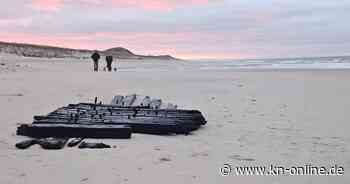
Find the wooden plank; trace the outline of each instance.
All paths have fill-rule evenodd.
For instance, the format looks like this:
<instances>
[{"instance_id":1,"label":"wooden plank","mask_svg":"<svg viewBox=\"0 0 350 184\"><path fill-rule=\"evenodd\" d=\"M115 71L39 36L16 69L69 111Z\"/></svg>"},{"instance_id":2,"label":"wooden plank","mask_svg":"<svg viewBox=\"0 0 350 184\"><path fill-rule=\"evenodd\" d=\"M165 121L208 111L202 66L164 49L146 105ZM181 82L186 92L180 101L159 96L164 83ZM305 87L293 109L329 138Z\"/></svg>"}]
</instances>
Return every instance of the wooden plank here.
<instances>
[{"instance_id":1,"label":"wooden plank","mask_svg":"<svg viewBox=\"0 0 350 184\"><path fill-rule=\"evenodd\" d=\"M17 128L17 134L26 136L39 138L44 137L57 137L64 138L69 137L96 138L115 138L126 139L131 138L131 127L126 125L115 125L97 124L93 125L73 124L69 124L47 123L42 123L38 124L24 124Z\"/></svg>"},{"instance_id":2,"label":"wooden plank","mask_svg":"<svg viewBox=\"0 0 350 184\"><path fill-rule=\"evenodd\" d=\"M161 134L166 134L177 133L184 134L188 133L188 130L192 131L193 129L197 129L201 126L200 122L189 121L183 120L184 121L174 120L170 120L166 118L152 119L139 119L117 118L119 119L103 120L96 119L92 120L79 120L77 124L73 124L70 121L62 119L59 120L55 119L47 119L33 122L34 125L43 124L50 124L54 125L58 124L77 125L75 126L86 125L88 126L93 125L126 125L131 127L133 132L138 133ZM22 135L26 135L29 133L22 133ZM22 131L19 127L18 132Z\"/></svg>"},{"instance_id":3,"label":"wooden plank","mask_svg":"<svg viewBox=\"0 0 350 184\"><path fill-rule=\"evenodd\" d=\"M169 103L167 109L171 109L176 110L178 106L175 104Z\"/></svg>"},{"instance_id":4,"label":"wooden plank","mask_svg":"<svg viewBox=\"0 0 350 184\"><path fill-rule=\"evenodd\" d=\"M50 120L56 120L60 121L61 120L66 121L72 123L78 123L83 120L84 121L96 120L105 121L121 119L130 119L130 121L135 121L139 120L147 122L148 121L176 121L180 122L185 121L191 121L196 122L200 124L205 124L205 119L201 116L196 114L196 115L191 116L183 115L185 116L170 114L162 113L157 115L155 111L154 114L146 114L134 111L133 113L117 114L113 113L113 114L106 113L100 117L100 115L94 115L92 116L88 114L84 115L81 115L76 118L71 119L73 118L71 116L63 114L53 114L46 116L35 116L34 119L35 121Z\"/></svg>"},{"instance_id":5,"label":"wooden plank","mask_svg":"<svg viewBox=\"0 0 350 184\"><path fill-rule=\"evenodd\" d=\"M142 107L150 107L151 99L149 96L145 96L142 101L140 105Z\"/></svg>"},{"instance_id":6,"label":"wooden plank","mask_svg":"<svg viewBox=\"0 0 350 184\"><path fill-rule=\"evenodd\" d=\"M62 149L66 144L68 140L68 138L60 138L48 137L50 138L45 138L38 140L38 144L44 149Z\"/></svg>"},{"instance_id":7,"label":"wooden plank","mask_svg":"<svg viewBox=\"0 0 350 184\"><path fill-rule=\"evenodd\" d=\"M132 105L136 98L136 94L133 94L129 95L125 96L125 97L122 101L122 106L129 107Z\"/></svg>"},{"instance_id":8,"label":"wooden plank","mask_svg":"<svg viewBox=\"0 0 350 184\"><path fill-rule=\"evenodd\" d=\"M162 100L160 99L153 99L153 100L148 96L139 95L133 94L134 95L129 95L124 98L129 98L123 100L124 96L119 95L115 96L114 97L111 103L111 105L115 105L127 107L148 107L152 105L152 108L157 109L177 109L177 105L170 103L162 103ZM134 98L134 101L131 103L129 102L133 100Z\"/></svg>"},{"instance_id":9,"label":"wooden plank","mask_svg":"<svg viewBox=\"0 0 350 184\"><path fill-rule=\"evenodd\" d=\"M169 123L190 124L202 125L206 123L202 119L196 118L189 118L185 117L181 118L170 118L165 115L163 116L165 117L154 117L136 116L130 115L128 116L123 116L125 117L120 116L114 117L116 116L105 116L101 118L97 118L83 117L79 118L77 121L73 121L68 118L64 117L51 117L51 116L44 118L37 119L33 121L34 124L39 123L47 123L45 122L53 123L57 123L76 124L80 124L86 122L90 123L97 122L103 122L108 124L109 122L128 123L154 123L165 124Z\"/></svg>"},{"instance_id":10,"label":"wooden plank","mask_svg":"<svg viewBox=\"0 0 350 184\"><path fill-rule=\"evenodd\" d=\"M111 102L111 106L112 105L122 106L122 102L124 98L125 97L121 95L118 95L114 96L114 97Z\"/></svg>"},{"instance_id":11,"label":"wooden plank","mask_svg":"<svg viewBox=\"0 0 350 184\"><path fill-rule=\"evenodd\" d=\"M162 100L160 99L152 99L150 103L150 107L153 109L160 109L162 102Z\"/></svg>"},{"instance_id":12,"label":"wooden plank","mask_svg":"<svg viewBox=\"0 0 350 184\"><path fill-rule=\"evenodd\" d=\"M28 139L30 140L25 140L18 143L17 142L15 146L19 149L26 149L33 145L38 143L39 142L35 139Z\"/></svg>"},{"instance_id":13,"label":"wooden plank","mask_svg":"<svg viewBox=\"0 0 350 184\"><path fill-rule=\"evenodd\" d=\"M103 143L89 143L84 141L84 142L81 143L78 148L83 149L98 149L111 148L111 146Z\"/></svg>"},{"instance_id":14,"label":"wooden plank","mask_svg":"<svg viewBox=\"0 0 350 184\"><path fill-rule=\"evenodd\" d=\"M60 112L73 113L77 113L78 109L80 112L84 112L95 111L95 107L97 111L107 111L109 110L121 112L128 111L133 111L133 108L127 107L122 107L116 106L108 105L82 104L75 104L75 106L72 106L72 103L70 106L58 109L51 113ZM161 109L157 111L160 112L166 112L167 114L171 113L175 113L188 114L200 113L200 111L196 110L173 109ZM147 112L154 112L154 109L145 108L141 107L134 107L136 108L140 111Z\"/></svg>"},{"instance_id":15,"label":"wooden plank","mask_svg":"<svg viewBox=\"0 0 350 184\"><path fill-rule=\"evenodd\" d=\"M146 97L142 95L136 95L136 97L132 105L130 106L133 107L141 107L143 104L142 105L143 99Z\"/></svg>"},{"instance_id":16,"label":"wooden plank","mask_svg":"<svg viewBox=\"0 0 350 184\"><path fill-rule=\"evenodd\" d=\"M162 103L161 107L160 108L160 109L175 110L177 109L177 105L170 103Z\"/></svg>"},{"instance_id":17,"label":"wooden plank","mask_svg":"<svg viewBox=\"0 0 350 184\"><path fill-rule=\"evenodd\" d=\"M71 139L67 145L69 147L73 147L77 145L81 142L82 142L84 138L73 138L72 141Z\"/></svg>"},{"instance_id":18,"label":"wooden plank","mask_svg":"<svg viewBox=\"0 0 350 184\"><path fill-rule=\"evenodd\" d=\"M181 134L186 134L189 132L199 128L202 124L194 123L191 121L184 121L180 123L176 121L147 121L141 120L121 119L106 121L97 120L91 121L79 121L79 124L72 124L78 126L84 125L88 126L95 125L126 125L131 127L133 133L161 134L170 134L174 133ZM59 121L55 120L43 120L41 121L37 121L33 122L33 125L38 125L42 124L49 125L63 124L72 125L70 122L62 120ZM30 136L28 133L22 135ZM36 132L33 133L36 135Z\"/></svg>"}]
</instances>

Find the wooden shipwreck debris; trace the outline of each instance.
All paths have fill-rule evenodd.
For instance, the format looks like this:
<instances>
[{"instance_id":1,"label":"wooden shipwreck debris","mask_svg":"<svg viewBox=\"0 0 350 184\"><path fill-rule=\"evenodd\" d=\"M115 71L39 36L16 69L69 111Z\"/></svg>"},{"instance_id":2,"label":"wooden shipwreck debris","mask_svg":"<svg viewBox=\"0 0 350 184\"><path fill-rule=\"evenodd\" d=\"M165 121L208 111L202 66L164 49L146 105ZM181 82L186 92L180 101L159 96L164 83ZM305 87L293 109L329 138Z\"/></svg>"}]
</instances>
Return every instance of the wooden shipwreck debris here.
<instances>
[{"instance_id":1,"label":"wooden shipwreck debris","mask_svg":"<svg viewBox=\"0 0 350 184\"><path fill-rule=\"evenodd\" d=\"M162 134L160 135L175 134L188 134L206 124L206 120L199 110L187 110L177 109L177 105L169 103L165 103L160 99L154 99L147 96L143 96L134 94L125 96L118 95L114 97L110 105L99 103L97 98L93 99L95 103L84 103L72 104L59 108L52 112L44 116L34 116L34 120L32 124L22 124L17 129L17 135L27 136L41 139L37 140L26 141L16 144L16 147L23 149L27 148L36 143L40 144L43 148L52 149L60 149L60 147L65 145L69 138L75 138L67 144L71 147L78 145L84 138L102 138L125 139L131 138L131 133ZM57 139L43 139L41 138L55 137Z\"/></svg>"},{"instance_id":2,"label":"wooden shipwreck debris","mask_svg":"<svg viewBox=\"0 0 350 184\"><path fill-rule=\"evenodd\" d=\"M31 139L20 142L15 145L18 149L26 149L33 145L38 144L44 149L61 149L64 147L68 140L68 138L55 138L51 137L49 138L35 139Z\"/></svg>"},{"instance_id":3,"label":"wooden shipwreck debris","mask_svg":"<svg viewBox=\"0 0 350 184\"><path fill-rule=\"evenodd\" d=\"M139 95L135 94L131 94L133 95L122 96L122 95L115 95L111 102L111 105L115 105L121 107L141 107L153 109L177 109L177 105L170 103L165 103L161 100L163 99L152 98L148 96Z\"/></svg>"},{"instance_id":4,"label":"wooden shipwreck debris","mask_svg":"<svg viewBox=\"0 0 350 184\"><path fill-rule=\"evenodd\" d=\"M93 138L112 138L127 139L131 137L131 127L124 125L118 125L96 124L89 124L91 125L83 124L59 124L52 122L50 123L49 121L46 123L24 124L17 128L17 134L27 136L38 138L49 137L56 137L61 138L70 137Z\"/></svg>"},{"instance_id":5,"label":"wooden shipwreck debris","mask_svg":"<svg viewBox=\"0 0 350 184\"><path fill-rule=\"evenodd\" d=\"M33 145L38 143L38 140L34 139L28 139L30 140L25 140L18 143L17 142L15 146L19 149L26 149Z\"/></svg>"},{"instance_id":6,"label":"wooden shipwreck debris","mask_svg":"<svg viewBox=\"0 0 350 184\"><path fill-rule=\"evenodd\" d=\"M149 96L145 96L142 101L140 105L143 107L150 107L151 99Z\"/></svg>"},{"instance_id":7,"label":"wooden shipwreck debris","mask_svg":"<svg viewBox=\"0 0 350 184\"><path fill-rule=\"evenodd\" d=\"M73 147L81 143L84 139L85 138L73 138L72 141L71 139L67 145L69 147Z\"/></svg>"},{"instance_id":8,"label":"wooden shipwreck debris","mask_svg":"<svg viewBox=\"0 0 350 184\"><path fill-rule=\"evenodd\" d=\"M38 144L44 149L62 149L66 144L69 138L58 138L48 137L50 138L39 139Z\"/></svg>"},{"instance_id":9,"label":"wooden shipwreck debris","mask_svg":"<svg viewBox=\"0 0 350 184\"><path fill-rule=\"evenodd\" d=\"M113 105L122 106L122 101L123 103L124 96L118 95L116 97L115 95L111 103Z\"/></svg>"},{"instance_id":10,"label":"wooden shipwreck debris","mask_svg":"<svg viewBox=\"0 0 350 184\"><path fill-rule=\"evenodd\" d=\"M111 146L103 143L94 143L82 142L79 146L78 148L83 149L89 148L90 149L98 149L111 148Z\"/></svg>"}]
</instances>

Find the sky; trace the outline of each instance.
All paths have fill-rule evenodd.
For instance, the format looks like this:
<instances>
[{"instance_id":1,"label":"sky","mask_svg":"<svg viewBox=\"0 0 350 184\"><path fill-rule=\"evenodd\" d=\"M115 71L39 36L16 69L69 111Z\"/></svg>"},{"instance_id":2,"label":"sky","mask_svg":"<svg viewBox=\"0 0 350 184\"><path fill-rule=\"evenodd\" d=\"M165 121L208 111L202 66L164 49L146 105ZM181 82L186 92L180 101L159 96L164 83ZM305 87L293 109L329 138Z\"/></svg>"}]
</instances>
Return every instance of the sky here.
<instances>
[{"instance_id":1,"label":"sky","mask_svg":"<svg viewBox=\"0 0 350 184\"><path fill-rule=\"evenodd\" d=\"M181 58L190 59L269 58L350 55L350 0L245 0L136 0L132 1L118 0L13 0L9 1L3 1L0 7L0 41L41 44L83 49L97 49L102 50L122 46L138 54L169 54Z\"/></svg>"}]
</instances>

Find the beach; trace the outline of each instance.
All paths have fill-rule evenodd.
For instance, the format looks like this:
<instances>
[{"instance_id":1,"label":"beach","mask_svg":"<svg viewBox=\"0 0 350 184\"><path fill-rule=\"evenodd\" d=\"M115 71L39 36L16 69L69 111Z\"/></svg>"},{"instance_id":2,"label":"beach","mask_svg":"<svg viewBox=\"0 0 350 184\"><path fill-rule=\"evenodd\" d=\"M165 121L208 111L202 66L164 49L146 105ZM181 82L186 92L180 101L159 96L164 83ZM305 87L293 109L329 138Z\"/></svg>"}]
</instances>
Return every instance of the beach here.
<instances>
[{"instance_id":1,"label":"beach","mask_svg":"<svg viewBox=\"0 0 350 184\"><path fill-rule=\"evenodd\" d=\"M349 155L350 137L349 131L350 87L350 70L276 69L272 70L266 69L199 69L194 62L189 64L185 61L128 61L118 62L118 72L92 72L92 62L88 60L23 58L2 56L0 60L0 109L0 161L1 183L7 184L64 183L231 183L350 183L350 159ZM199 109L209 122L202 128L188 135L159 136L155 135L133 134L131 140L96 140L113 145L112 149L94 150L83 150L76 148L65 148L61 150L51 151L44 150L36 145L27 150L17 150L14 144L27 138L16 135L16 128L19 123L31 123L34 115L44 115L57 108L71 103L92 102L96 96L104 103L110 103L114 95L124 95L133 93L158 97L175 104L184 109ZM344 174L340 176L293 176L289 175L267 176L238 176L233 172L223 177L219 169L228 164L234 167L239 166L268 166L272 164L288 167L310 165L330 167L336 165L344 167Z\"/></svg>"}]
</instances>

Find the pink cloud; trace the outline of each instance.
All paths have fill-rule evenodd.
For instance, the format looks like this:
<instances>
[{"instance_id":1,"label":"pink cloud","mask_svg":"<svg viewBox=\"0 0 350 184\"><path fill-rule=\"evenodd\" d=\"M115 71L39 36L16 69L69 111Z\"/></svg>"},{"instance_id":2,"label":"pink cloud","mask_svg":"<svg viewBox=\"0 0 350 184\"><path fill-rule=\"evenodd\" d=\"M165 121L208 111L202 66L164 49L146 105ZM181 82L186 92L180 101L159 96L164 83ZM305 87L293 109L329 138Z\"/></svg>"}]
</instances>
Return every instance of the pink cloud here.
<instances>
[{"instance_id":1,"label":"pink cloud","mask_svg":"<svg viewBox=\"0 0 350 184\"><path fill-rule=\"evenodd\" d=\"M31 24L32 23L32 19L30 18L13 18L11 19L0 19L0 28L5 29L12 26L18 26L25 27Z\"/></svg>"},{"instance_id":2,"label":"pink cloud","mask_svg":"<svg viewBox=\"0 0 350 184\"><path fill-rule=\"evenodd\" d=\"M82 3L93 6L106 6L110 5L115 8L134 8L147 10L152 11L169 11L173 10L178 7L185 6L195 6L208 4L210 0L135 0L131 1L119 0L75 0L74 2ZM32 5L37 9L44 11L57 11L62 8L64 4L73 3L73 1L61 0L32 0Z\"/></svg>"},{"instance_id":3,"label":"pink cloud","mask_svg":"<svg viewBox=\"0 0 350 184\"><path fill-rule=\"evenodd\" d=\"M63 6L64 2L64 0L32 0L32 5L37 9L44 11L57 11Z\"/></svg>"},{"instance_id":4,"label":"pink cloud","mask_svg":"<svg viewBox=\"0 0 350 184\"><path fill-rule=\"evenodd\" d=\"M137 0L131 1L115 0L111 0L114 6L119 7L128 7L141 8L146 10L163 11L169 11L173 10L178 7L183 6L193 6L204 5L208 3L210 1L206 0Z\"/></svg>"}]
</instances>

